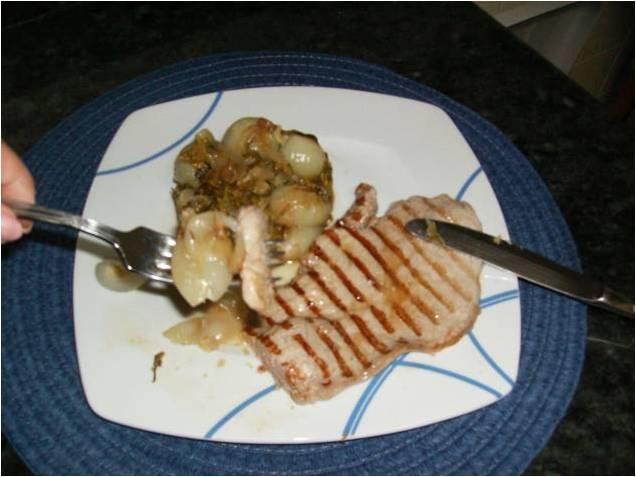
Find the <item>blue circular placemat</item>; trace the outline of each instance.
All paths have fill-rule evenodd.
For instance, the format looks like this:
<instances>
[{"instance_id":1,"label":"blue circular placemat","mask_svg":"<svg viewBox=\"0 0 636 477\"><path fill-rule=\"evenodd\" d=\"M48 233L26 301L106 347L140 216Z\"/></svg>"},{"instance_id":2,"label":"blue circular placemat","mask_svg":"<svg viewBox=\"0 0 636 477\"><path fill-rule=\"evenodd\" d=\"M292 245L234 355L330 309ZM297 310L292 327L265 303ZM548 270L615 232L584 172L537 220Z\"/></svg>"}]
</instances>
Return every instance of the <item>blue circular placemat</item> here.
<instances>
[{"instance_id":1,"label":"blue circular placemat","mask_svg":"<svg viewBox=\"0 0 636 477\"><path fill-rule=\"evenodd\" d=\"M586 308L581 304L522 282L521 286L522 346L518 379L512 392L497 403L467 415L427 427L381 437L323 444L286 446L225 444L171 437L132 429L105 421L92 413L83 395L74 346L72 286L75 234L38 225L30 238L2 249L2 431L35 474L261 474L519 474L548 441L572 398L583 363L586 329ZM575 246L565 223L548 190L528 162L503 134L476 114L439 93L385 69L354 60L323 55L266 53L211 56L170 66L130 82L88 104L61 123L27 153L25 159L38 184L38 202L80 214L99 162L114 134L127 115L140 108L175 99L218 91L263 86L310 85L366 90L424 101L444 109L452 118L478 157L500 202L513 241L578 270L579 266Z\"/></svg>"}]
</instances>

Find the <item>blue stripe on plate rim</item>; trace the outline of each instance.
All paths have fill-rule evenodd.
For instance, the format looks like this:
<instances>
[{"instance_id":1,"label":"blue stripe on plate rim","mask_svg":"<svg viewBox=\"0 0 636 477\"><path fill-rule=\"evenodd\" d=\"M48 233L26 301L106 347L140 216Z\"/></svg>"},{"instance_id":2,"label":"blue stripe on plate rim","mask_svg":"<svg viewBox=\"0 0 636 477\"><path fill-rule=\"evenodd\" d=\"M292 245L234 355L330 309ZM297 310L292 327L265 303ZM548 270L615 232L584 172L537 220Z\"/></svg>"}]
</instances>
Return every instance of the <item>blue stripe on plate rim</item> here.
<instances>
[{"instance_id":1,"label":"blue stripe on plate rim","mask_svg":"<svg viewBox=\"0 0 636 477\"><path fill-rule=\"evenodd\" d=\"M187 140L196 133L199 128L209 119L220 102L223 92L219 91L215 96L213 101L202 117L196 122L196 124L183 135L172 143L157 152L146 157L123 166L97 171L95 176L103 176L110 175L126 171L140 166L157 159L176 148Z\"/></svg>"}]
</instances>

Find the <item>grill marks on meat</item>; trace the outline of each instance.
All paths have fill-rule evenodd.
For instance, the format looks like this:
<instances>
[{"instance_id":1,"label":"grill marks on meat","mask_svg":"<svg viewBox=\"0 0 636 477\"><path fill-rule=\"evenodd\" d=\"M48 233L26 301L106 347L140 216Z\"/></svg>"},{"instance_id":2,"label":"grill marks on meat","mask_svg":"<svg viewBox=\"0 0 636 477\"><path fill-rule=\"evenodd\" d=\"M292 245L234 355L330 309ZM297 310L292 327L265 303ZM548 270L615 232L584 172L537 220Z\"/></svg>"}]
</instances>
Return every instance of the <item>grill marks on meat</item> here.
<instances>
[{"instance_id":1,"label":"grill marks on meat","mask_svg":"<svg viewBox=\"0 0 636 477\"><path fill-rule=\"evenodd\" d=\"M343 218L317 238L303 264L303 268L294 282L273 292L273 299L256 299L247 305L268 317L265 327L252 330L251 345L281 387L286 389L296 402L305 403L328 398L350 385L378 372L397 355L408 350L433 351L454 343L470 329L478 313L480 261L436 244L418 240L405 230L405 223L412 219L428 217L455 222L473 228L481 228L478 219L470 206L444 195L433 198L414 197L392 204L385 217L375 217L377 206L375 189L363 183L356 191L356 201ZM251 276L250 291L270 286L267 279L259 283ZM262 296L267 296L272 290L262 290Z\"/></svg>"},{"instance_id":2,"label":"grill marks on meat","mask_svg":"<svg viewBox=\"0 0 636 477\"><path fill-rule=\"evenodd\" d=\"M452 216L448 215L445 209L437 207L431 207L431 203L423 198L417 197L412 198L413 204L406 202L397 205L404 208L409 215L409 219L404 222L407 222L413 219L420 218L421 213L425 213L426 217L435 219L436 218L450 222L454 222L462 224L461 220L456 219ZM453 250L447 250L447 256L469 276L474 275L474 269L472 269L460 255L460 253ZM420 213L415 209L419 209Z\"/></svg>"},{"instance_id":3,"label":"grill marks on meat","mask_svg":"<svg viewBox=\"0 0 636 477\"><path fill-rule=\"evenodd\" d=\"M369 237L347 227L343 227L355 240L359 242L381 267L386 275L390 280L392 288L388 290L396 295L393 299L389 298L398 317L413 330L413 332L419 336L421 332L409 315L403 309L397 302L397 298L403 298L410 297L420 310L430 319L435 322L436 321L431 310L416 297L413 297L409 292L406 286L395 273L394 267L391 267Z\"/></svg>"},{"instance_id":4,"label":"grill marks on meat","mask_svg":"<svg viewBox=\"0 0 636 477\"><path fill-rule=\"evenodd\" d=\"M331 384L329 367L323 359L319 356L316 353L309 343L305 340L301 334L297 333L293 335L293 337L313 360L320 369L323 377L322 385L327 386Z\"/></svg>"},{"instance_id":5,"label":"grill marks on meat","mask_svg":"<svg viewBox=\"0 0 636 477\"><path fill-rule=\"evenodd\" d=\"M310 252L314 254L335 272L338 278L356 300L361 303L367 303L368 301L363 294L349 279L343 270L335 264L317 243L313 247ZM385 313L371 303L370 309L375 318L377 319L387 332L392 333L394 330L388 321ZM327 294L329 290L322 281L321 287ZM336 305L342 310L346 312L346 309L336 300ZM315 280L316 274L315 269L310 272ZM368 275L374 284L373 276ZM347 254L347 258L352 258L351 254ZM376 289L380 289L376 285Z\"/></svg>"}]
</instances>

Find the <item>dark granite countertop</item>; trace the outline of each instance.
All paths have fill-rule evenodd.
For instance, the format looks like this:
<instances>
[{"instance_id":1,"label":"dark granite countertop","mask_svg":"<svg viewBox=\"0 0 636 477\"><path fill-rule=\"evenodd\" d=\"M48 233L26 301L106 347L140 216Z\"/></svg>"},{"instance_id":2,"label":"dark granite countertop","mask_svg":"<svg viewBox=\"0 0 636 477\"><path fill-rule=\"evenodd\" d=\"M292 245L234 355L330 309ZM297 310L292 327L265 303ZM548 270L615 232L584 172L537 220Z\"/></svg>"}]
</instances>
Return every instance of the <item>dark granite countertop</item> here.
<instances>
[{"instance_id":1,"label":"dark granite countertop","mask_svg":"<svg viewBox=\"0 0 636 477\"><path fill-rule=\"evenodd\" d=\"M21 153L77 108L130 79L174 62L221 52L265 50L309 51L344 55L375 63L436 89L471 108L503 131L524 153L548 185L571 228L585 271L604 278L633 297L634 271L634 127L610 122L601 104L471 4L381 3L332 4L230 3L162 4L130 3L3 3L2 7L2 137ZM634 323L599 310L590 310L586 363L574 401L546 448L526 471L530 474L575 474L634 475ZM2 475L28 472L3 436L2 445Z\"/></svg>"}]
</instances>

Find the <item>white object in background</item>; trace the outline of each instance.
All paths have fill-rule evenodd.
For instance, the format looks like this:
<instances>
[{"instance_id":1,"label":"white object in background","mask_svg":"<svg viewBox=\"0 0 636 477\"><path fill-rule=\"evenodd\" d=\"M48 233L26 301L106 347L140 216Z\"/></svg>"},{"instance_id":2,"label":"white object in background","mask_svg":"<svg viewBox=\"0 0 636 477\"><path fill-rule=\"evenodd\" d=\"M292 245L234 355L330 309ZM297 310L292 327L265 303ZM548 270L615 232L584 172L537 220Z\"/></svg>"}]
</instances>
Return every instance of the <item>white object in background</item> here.
<instances>
[{"instance_id":1,"label":"white object in background","mask_svg":"<svg viewBox=\"0 0 636 477\"><path fill-rule=\"evenodd\" d=\"M572 1L477 1L476 3L480 8L488 13L506 28L538 17L545 14L576 3Z\"/></svg>"}]
</instances>

